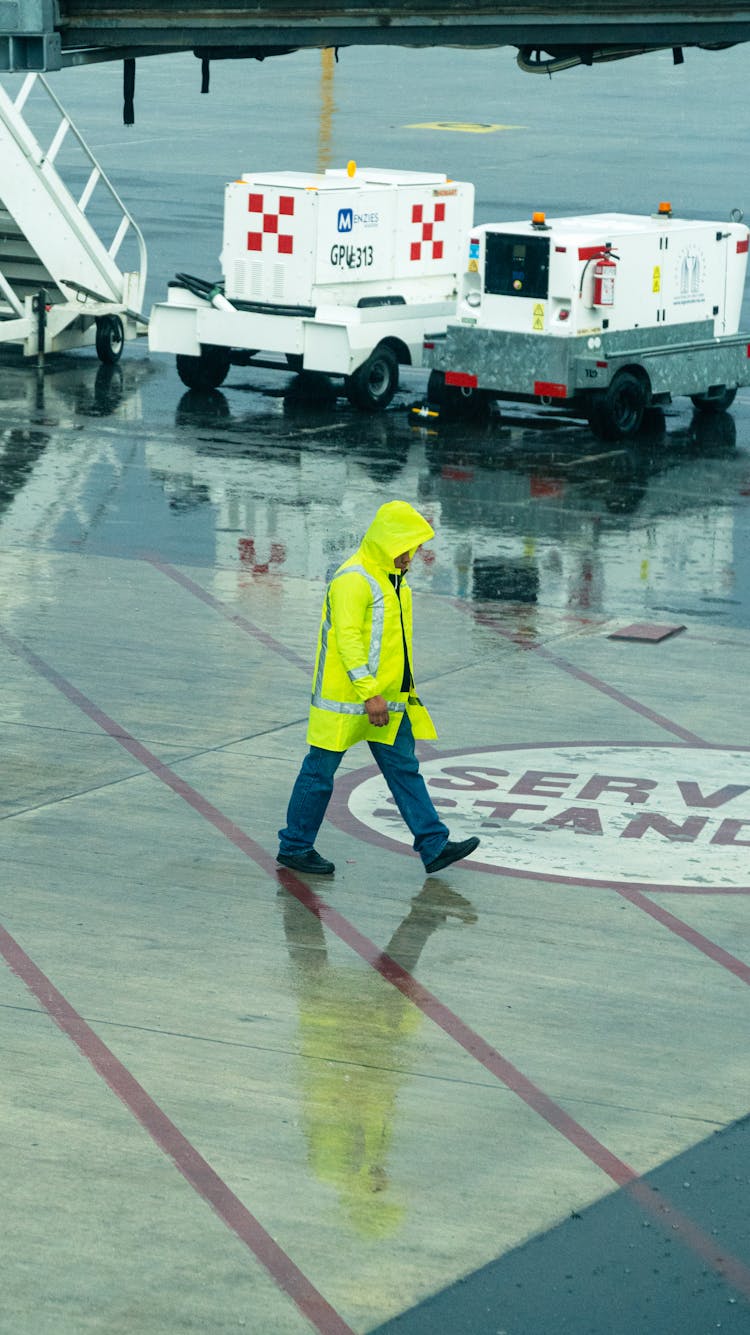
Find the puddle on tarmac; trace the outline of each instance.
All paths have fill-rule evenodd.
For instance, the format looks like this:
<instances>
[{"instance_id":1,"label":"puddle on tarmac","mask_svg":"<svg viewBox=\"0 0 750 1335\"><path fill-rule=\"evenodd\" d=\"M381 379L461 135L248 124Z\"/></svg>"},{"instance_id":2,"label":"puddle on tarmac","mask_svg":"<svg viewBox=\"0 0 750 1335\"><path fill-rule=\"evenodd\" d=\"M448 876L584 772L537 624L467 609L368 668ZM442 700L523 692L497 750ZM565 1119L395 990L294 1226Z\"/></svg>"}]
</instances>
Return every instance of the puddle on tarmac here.
<instances>
[{"instance_id":1,"label":"puddle on tarmac","mask_svg":"<svg viewBox=\"0 0 750 1335\"><path fill-rule=\"evenodd\" d=\"M414 372L386 413L361 415L328 389L313 401L293 376L237 369L230 383L206 396L184 390L167 362L132 354L110 369L87 357L51 358L43 379L21 362L0 367L0 531L2 541L132 558L146 553L186 565L239 566L251 580L298 576L322 581L333 562L353 549L376 506L399 495L419 507L436 526L436 540L421 552L412 570L415 587L480 602L490 608L540 608L576 618L706 616L725 627L750 625L749 459L750 399L740 394L732 412L714 416L676 409L652 412L638 440L605 447L579 421L505 406L480 421L431 421L409 413L423 386Z\"/></svg>"}]
</instances>

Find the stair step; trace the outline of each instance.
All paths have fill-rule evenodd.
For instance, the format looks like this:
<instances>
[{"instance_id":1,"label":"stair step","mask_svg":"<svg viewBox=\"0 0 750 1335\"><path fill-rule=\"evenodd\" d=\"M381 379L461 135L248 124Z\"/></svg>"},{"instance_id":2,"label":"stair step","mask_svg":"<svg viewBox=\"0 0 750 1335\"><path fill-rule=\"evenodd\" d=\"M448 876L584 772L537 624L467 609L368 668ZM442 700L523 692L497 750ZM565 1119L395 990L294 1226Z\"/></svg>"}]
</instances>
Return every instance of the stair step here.
<instances>
[{"instance_id":1,"label":"stair step","mask_svg":"<svg viewBox=\"0 0 750 1335\"><path fill-rule=\"evenodd\" d=\"M16 236L22 235L21 229L15 221L11 214L6 210L0 200L0 233Z\"/></svg>"},{"instance_id":2,"label":"stair step","mask_svg":"<svg viewBox=\"0 0 750 1335\"><path fill-rule=\"evenodd\" d=\"M5 258L12 259L37 260L36 252L29 242L21 234L9 235L4 232L0 225L0 267Z\"/></svg>"},{"instance_id":3,"label":"stair step","mask_svg":"<svg viewBox=\"0 0 750 1335\"><path fill-rule=\"evenodd\" d=\"M57 286L51 274L43 265L21 261L17 262L7 262L0 257L0 272L9 284L14 288L20 285L37 289L43 286Z\"/></svg>"}]
</instances>

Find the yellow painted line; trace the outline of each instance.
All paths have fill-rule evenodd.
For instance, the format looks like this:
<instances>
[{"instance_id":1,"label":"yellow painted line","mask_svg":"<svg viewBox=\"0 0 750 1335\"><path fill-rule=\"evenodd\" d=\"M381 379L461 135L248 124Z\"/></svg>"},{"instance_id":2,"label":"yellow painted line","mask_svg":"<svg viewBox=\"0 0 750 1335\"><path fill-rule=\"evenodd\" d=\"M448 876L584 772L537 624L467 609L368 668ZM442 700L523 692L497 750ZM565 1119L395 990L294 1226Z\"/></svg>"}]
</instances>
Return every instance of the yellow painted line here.
<instances>
[{"instance_id":1,"label":"yellow painted line","mask_svg":"<svg viewBox=\"0 0 750 1335\"><path fill-rule=\"evenodd\" d=\"M523 126L490 123L450 122L434 122L411 124L403 128L470 133L491 133L500 131L517 130L527 128Z\"/></svg>"}]
</instances>

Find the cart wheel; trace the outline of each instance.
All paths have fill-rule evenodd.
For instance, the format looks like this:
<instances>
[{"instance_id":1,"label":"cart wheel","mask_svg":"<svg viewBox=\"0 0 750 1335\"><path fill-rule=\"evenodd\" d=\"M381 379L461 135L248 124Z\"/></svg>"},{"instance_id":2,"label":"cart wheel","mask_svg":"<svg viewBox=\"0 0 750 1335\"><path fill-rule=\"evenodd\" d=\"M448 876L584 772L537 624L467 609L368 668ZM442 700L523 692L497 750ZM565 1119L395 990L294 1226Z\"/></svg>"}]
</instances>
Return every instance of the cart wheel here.
<instances>
[{"instance_id":1,"label":"cart wheel","mask_svg":"<svg viewBox=\"0 0 750 1335\"><path fill-rule=\"evenodd\" d=\"M736 387L722 387L720 391L713 393L691 395L691 400L695 408L701 412L716 414L726 411L734 401L737 391Z\"/></svg>"},{"instance_id":2,"label":"cart wheel","mask_svg":"<svg viewBox=\"0 0 750 1335\"><path fill-rule=\"evenodd\" d=\"M442 407L446 405L447 391L447 387L445 383L445 376L443 371L432 370L428 379L426 397L427 402L433 404L437 407Z\"/></svg>"},{"instance_id":3,"label":"cart wheel","mask_svg":"<svg viewBox=\"0 0 750 1335\"><path fill-rule=\"evenodd\" d=\"M647 403L647 390L642 380L631 372L619 371L606 390L592 393L588 408L588 421L594 435L605 441L614 441L635 435L641 426Z\"/></svg>"},{"instance_id":4,"label":"cart wheel","mask_svg":"<svg viewBox=\"0 0 750 1335\"><path fill-rule=\"evenodd\" d=\"M433 370L430 374L427 387L427 402L443 410L447 416L471 418L481 418L490 410L491 396L484 390L450 385L446 385L444 372Z\"/></svg>"},{"instance_id":5,"label":"cart wheel","mask_svg":"<svg viewBox=\"0 0 750 1335\"><path fill-rule=\"evenodd\" d=\"M106 365L114 365L120 360L124 343L124 329L121 319L116 315L108 315L96 319L96 334L95 343L97 355L102 363Z\"/></svg>"},{"instance_id":6,"label":"cart wheel","mask_svg":"<svg viewBox=\"0 0 750 1335\"><path fill-rule=\"evenodd\" d=\"M218 345L202 345L200 356L176 354L176 368L180 379L188 388L201 392L207 392L219 387L225 379L231 363L229 349Z\"/></svg>"},{"instance_id":7,"label":"cart wheel","mask_svg":"<svg viewBox=\"0 0 750 1335\"><path fill-rule=\"evenodd\" d=\"M373 412L383 409L390 403L398 387L399 377L397 358L391 348L381 343L370 356L345 382L346 394L352 406L363 411Z\"/></svg>"}]
</instances>

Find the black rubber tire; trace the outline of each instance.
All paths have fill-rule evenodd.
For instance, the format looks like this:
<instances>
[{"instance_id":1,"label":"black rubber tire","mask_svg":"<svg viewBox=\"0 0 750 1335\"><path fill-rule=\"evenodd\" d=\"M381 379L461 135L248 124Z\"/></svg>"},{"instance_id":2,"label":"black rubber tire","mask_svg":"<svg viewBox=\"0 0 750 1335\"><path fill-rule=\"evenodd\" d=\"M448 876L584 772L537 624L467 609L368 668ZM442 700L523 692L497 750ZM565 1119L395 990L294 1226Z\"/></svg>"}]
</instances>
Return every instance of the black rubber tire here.
<instances>
[{"instance_id":1,"label":"black rubber tire","mask_svg":"<svg viewBox=\"0 0 750 1335\"><path fill-rule=\"evenodd\" d=\"M120 359L125 341L123 324L119 316L110 314L96 319L95 344L97 355L102 363L106 365L115 365Z\"/></svg>"},{"instance_id":2,"label":"black rubber tire","mask_svg":"<svg viewBox=\"0 0 750 1335\"><path fill-rule=\"evenodd\" d=\"M737 391L736 387L725 387L722 392L714 395L699 394L691 396L691 400L695 408L701 412L716 414L726 411L732 404L736 396Z\"/></svg>"},{"instance_id":3,"label":"black rubber tire","mask_svg":"<svg viewBox=\"0 0 750 1335\"><path fill-rule=\"evenodd\" d=\"M433 370L430 374L427 387L427 402L444 411L448 416L477 418L486 414L489 409L491 397L483 390L446 385L444 372Z\"/></svg>"},{"instance_id":4,"label":"black rubber tire","mask_svg":"<svg viewBox=\"0 0 750 1335\"><path fill-rule=\"evenodd\" d=\"M398 388L399 379L398 360L391 348L384 344L378 346L364 363L346 379L345 388L347 396L353 407L366 412L374 412L387 408Z\"/></svg>"},{"instance_id":5,"label":"black rubber tire","mask_svg":"<svg viewBox=\"0 0 750 1335\"><path fill-rule=\"evenodd\" d=\"M176 355L176 367L179 378L190 389L205 393L218 388L226 378L231 364L229 349L216 345L202 345L199 357L182 354Z\"/></svg>"},{"instance_id":6,"label":"black rubber tire","mask_svg":"<svg viewBox=\"0 0 750 1335\"><path fill-rule=\"evenodd\" d=\"M636 375L627 371L619 371L606 390L593 393L588 405L588 421L594 435L605 441L615 441L636 435L641 426L648 401L648 393L643 381Z\"/></svg>"},{"instance_id":7,"label":"black rubber tire","mask_svg":"<svg viewBox=\"0 0 750 1335\"><path fill-rule=\"evenodd\" d=\"M445 403L448 388L445 383L445 376L443 371L431 370L428 380L426 396L427 402L437 407L442 407Z\"/></svg>"}]
</instances>

